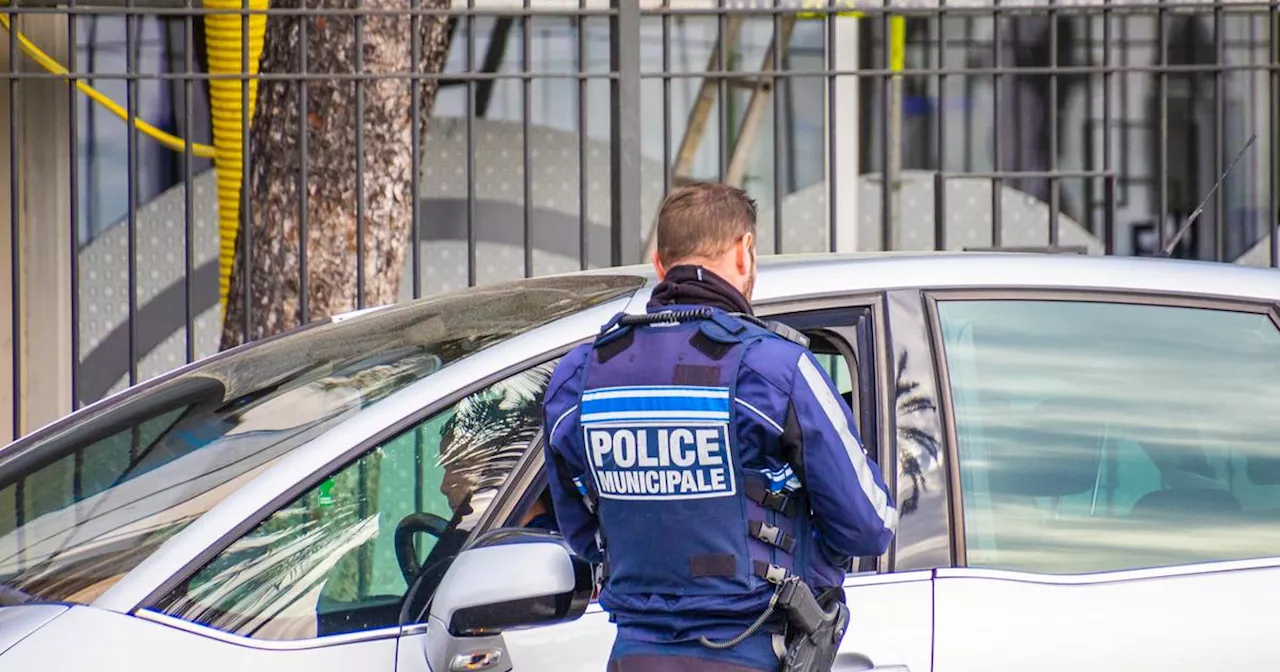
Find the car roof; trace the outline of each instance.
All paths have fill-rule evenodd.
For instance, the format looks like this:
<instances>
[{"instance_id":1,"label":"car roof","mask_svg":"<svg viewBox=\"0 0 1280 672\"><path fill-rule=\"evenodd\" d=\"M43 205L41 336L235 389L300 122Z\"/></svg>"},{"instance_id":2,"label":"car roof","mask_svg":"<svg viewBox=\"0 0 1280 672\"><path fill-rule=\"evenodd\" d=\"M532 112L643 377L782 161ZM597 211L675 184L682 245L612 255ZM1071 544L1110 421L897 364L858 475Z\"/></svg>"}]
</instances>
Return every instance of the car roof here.
<instances>
[{"instance_id":1,"label":"car roof","mask_svg":"<svg viewBox=\"0 0 1280 672\"><path fill-rule=\"evenodd\" d=\"M917 287L938 288L1027 288L1104 290L1167 293L1268 300L1280 300L1280 274L1275 269L1250 267L1223 263L1162 258L1007 252L883 252L775 255L759 257L759 277L753 300L762 303L822 295ZM647 278L646 289L637 298L645 298L656 281L654 271L645 264L586 272L597 273L633 274Z\"/></svg>"}]
</instances>

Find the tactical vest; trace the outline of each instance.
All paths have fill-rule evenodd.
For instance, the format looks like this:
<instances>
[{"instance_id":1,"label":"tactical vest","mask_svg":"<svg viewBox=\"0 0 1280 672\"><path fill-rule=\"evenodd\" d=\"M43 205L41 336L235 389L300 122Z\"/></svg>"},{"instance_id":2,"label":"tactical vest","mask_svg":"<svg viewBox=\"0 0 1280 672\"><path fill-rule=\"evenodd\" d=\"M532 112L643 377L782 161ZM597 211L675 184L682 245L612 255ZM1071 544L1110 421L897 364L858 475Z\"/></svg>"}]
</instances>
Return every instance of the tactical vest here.
<instances>
[{"instance_id":1,"label":"tactical vest","mask_svg":"<svg viewBox=\"0 0 1280 672\"><path fill-rule=\"evenodd\" d=\"M708 308L641 315L619 315L605 325L582 371L580 415L588 470L574 479L588 506L598 514L606 560L606 591L617 597L654 595L725 596L759 592L791 573L828 584L843 578L843 571L817 555L804 492L785 460L777 437L765 440L734 436L742 408L736 388L743 357L751 343L781 337L757 321Z\"/></svg>"}]
</instances>

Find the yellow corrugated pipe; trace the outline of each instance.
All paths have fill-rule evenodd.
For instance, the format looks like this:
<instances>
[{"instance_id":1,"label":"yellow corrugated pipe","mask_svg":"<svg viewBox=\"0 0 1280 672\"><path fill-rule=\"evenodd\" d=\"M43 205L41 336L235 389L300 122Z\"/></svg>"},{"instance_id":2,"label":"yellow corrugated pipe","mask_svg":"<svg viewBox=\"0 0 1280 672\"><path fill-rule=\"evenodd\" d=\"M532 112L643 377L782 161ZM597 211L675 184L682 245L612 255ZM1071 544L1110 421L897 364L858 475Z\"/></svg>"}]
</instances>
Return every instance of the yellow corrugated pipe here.
<instances>
[{"instance_id":1,"label":"yellow corrugated pipe","mask_svg":"<svg viewBox=\"0 0 1280 672\"><path fill-rule=\"evenodd\" d=\"M51 73L59 75L70 75L69 71L57 61L33 43L20 31L13 31L23 52L39 65ZM181 152L185 150L186 141L163 131L142 120L135 117L134 122L137 129L175 151ZM127 121L128 115L124 108L108 97L82 81L76 80L75 84L79 90L108 109L123 120ZM205 158L214 158L214 147L200 144L192 144L193 155ZM0 27L10 32L9 15L0 13ZM0 0L0 7L7 6L9 2Z\"/></svg>"},{"instance_id":2,"label":"yellow corrugated pipe","mask_svg":"<svg viewBox=\"0 0 1280 672\"><path fill-rule=\"evenodd\" d=\"M240 195L243 172L243 87L241 79L213 79L210 83L214 146L191 143L193 156L214 159L217 179L220 241L219 262L220 304L225 308L238 228ZM214 74L243 75L242 14L205 15L210 72ZM10 31L9 15L0 13L0 26L14 34L23 52L48 71L60 75L70 75L66 68L33 43L20 31ZM248 74L258 75L266 25L266 14L252 12L248 17ZM184 152L188 142L135 117L134 124L138 130L176 152ZM128 120L127 111L117 103L84 82L76 79L76 88L124 120ZM205 8L220 10L243 10L243 0L202 0ZM255 110L258 84L256 77L248 79L250 124ZM267 10L269 0L248 0L249 9L255 11ZM0 0L0 7L9 5L7 0Z\"/></svg>"},{"instance_id":3,"label":"yellow corrugated pipe","mask_svg":"<svg viewBox=\"0 0 1280 672\"><path fill-rule=\"evenodd\" d=\"M244 109L247 104L250 125L256 106L258 79L251 76L248 80L248 102L243 100L244 88L242 79L210 79L210 90L217 185L220 241L219 262L219 288L220 304L225 311L238 228L244 157ZM244 75L243 14L211 14L204 17L210 74ZM248 17L248 75L257 75L264 42L267 16L261 13L251 13ZM203 0L205 9L241 10L246 0ZM249 10L261 11L268 7L268 0L247 0Z\"/></svg>"}]
</instances>

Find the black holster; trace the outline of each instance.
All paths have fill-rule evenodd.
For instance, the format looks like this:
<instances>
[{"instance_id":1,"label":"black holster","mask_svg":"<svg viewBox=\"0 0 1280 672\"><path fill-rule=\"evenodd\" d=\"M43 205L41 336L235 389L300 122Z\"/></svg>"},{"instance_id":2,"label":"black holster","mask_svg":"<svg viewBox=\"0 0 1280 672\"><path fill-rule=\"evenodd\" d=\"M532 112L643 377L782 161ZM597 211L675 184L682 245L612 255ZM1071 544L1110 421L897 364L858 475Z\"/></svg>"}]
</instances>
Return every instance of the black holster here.
<instances>
[{"instance_id":1,"label":"black holster","mask_svg":"<svg viewBox=\"0 0 1280 672\"><path fill-rule=\"evenodd\" d=\"M838 587L827 590L820 596L815 598L809 587L801 581L791 581L784 584L778 597L778 604L787 615L786 653L783 657L781 671L786 672L827 672L832 668L839 647L848 625L849 611L844 599L844 590Z\"/></svg>"}]
</instances>

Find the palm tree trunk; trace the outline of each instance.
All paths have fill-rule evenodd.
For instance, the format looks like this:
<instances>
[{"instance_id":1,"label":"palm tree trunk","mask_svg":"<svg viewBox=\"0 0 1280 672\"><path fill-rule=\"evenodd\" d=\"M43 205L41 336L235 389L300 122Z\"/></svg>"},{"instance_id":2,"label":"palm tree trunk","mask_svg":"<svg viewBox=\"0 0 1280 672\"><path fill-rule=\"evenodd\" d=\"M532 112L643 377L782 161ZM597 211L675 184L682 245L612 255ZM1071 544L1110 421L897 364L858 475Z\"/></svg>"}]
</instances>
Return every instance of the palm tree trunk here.
<instances>
[{"instance_id":1,"label":"palm tree trunk","mask_svg":"<svg viewBox=\"0 0 1280 672\"><path fill-rule=\"evenodd\" d=\"M302 120L301 88L296 81L265 81L260 84L259 105L250 134L248 316L244 311L245 246L237 244L222 334L222 349L264 337L290 329L302 321L299 240L301 200L307 209L307 320L351 310L357 306L357 160L362 161L364 240L364 299L367 306L392 303L397 295L411 229L412 197L411 152L411 81L402 75L411 71L412 21L408 15L374 14L362 16L272 16L268 22L261 71L265 73L306 73L306 118ZM438 15L418 18L422 47L420 72L440 73L449 50L448 20ZM273 8L408 10L412 0L276 0ZM435 78L420 80L423 133L438 89ZM299 186L303 157L299 138L306 131L306 198L299 199ZM362 80L363 118L357 115L357 69L374 77ZM447 9L450 0L419 0L422 8ZM361 62L357 64L356 42L357 20L361 33ZM356 125L362 121L361 156L357 156ZM240 237L245 235L246 214L242 213ZM325 79L325 75L347 75L346 79ZM394 72L400 77L378 78Z\"/></svg>"}]
</instances>

